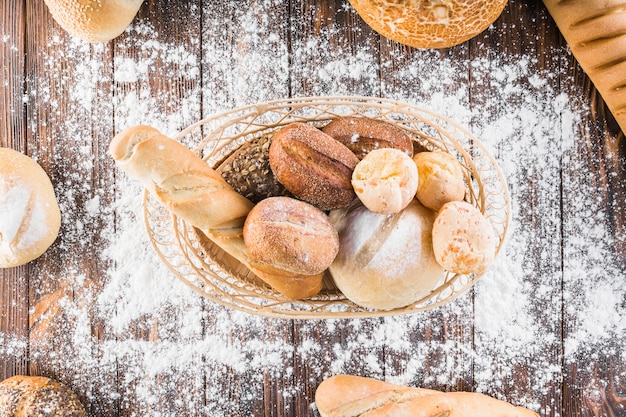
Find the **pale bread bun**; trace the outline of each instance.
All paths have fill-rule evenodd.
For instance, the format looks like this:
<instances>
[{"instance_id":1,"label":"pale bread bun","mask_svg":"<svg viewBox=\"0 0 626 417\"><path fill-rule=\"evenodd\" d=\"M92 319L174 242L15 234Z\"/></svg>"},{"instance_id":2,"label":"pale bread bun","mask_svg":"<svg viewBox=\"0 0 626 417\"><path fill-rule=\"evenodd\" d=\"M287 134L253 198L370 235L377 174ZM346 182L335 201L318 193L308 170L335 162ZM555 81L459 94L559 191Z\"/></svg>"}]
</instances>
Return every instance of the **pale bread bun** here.
<instances>
[{"instance_id":1,"label":"pale bread bun","mask_svg":"<svg viewBox=\"0 0 626 417\"><path fill-rule=\"evenodd\" d=\"M86 417L86 412L77 395L62 383L48 378L35 376L23 376L19 375L6 379L0 383L0 416L31 417L45 416L50 417Z\"/></svg>"},{"instance_id":2,"label":"pale bread bun","mask_svg":"<svg viewBox=\"0 0 626 417\"><path fill-rule=\"evenodd\" d=\"M499 17L508 0L480 0L470 1L448 0L423 0L403 1L399 2L395 0L349 0L357 12L369 26L383 36L406 45L418 48L447 48L461 43L477 35L486 29Z\"/></svg>"},{"instance_id":3,"label":"pale bread bun","mask_svg":"<svg viewBox=\"0 0 626 417\"><path fill-rule=\"evenodd\" d=\"M454 273L464 274L484 272L494 260L496 252L496 237L490 222L476 207L466 202L455 202L446 203L440 210L433 225L432 238L436 260L447 270Z\"/></svg>"},{"instance_id":4,"label":"pale bread bun","mask_svg":"<svg viewBox=\"0 0 626 417\"><path fill-rule=\"evenodd\" d=\"M106 42L120 35L129 26L144 0L44 0L51 14L60 26L71 35L88 42Z\"/></svg>"},{"instance_id":5,"label":"pale bread bun","mask_svg":"<svg viewBox=\"0 0 626 417\"><path fill-rule=\"evenodd\" d=\"M418 171L419 181L416 196L423 205L437 212L445 203L452 201L463 201L465 194L465 185L463 172L460 163L450 154L446 152L422 152L417 154L413 158Z\"/></svg>"},{"instance_id":6,"label":"pale bread bun","mask_svg":"<svg viewBox=\"0 0 626 417\"><path fill-rule=\"evenodd\" d=\"M371 212L364 205L355 205L343 210L337 210L330 213L331 220L338 230L340 242L339 252L329 269L337 286L348 299L363 307L385 310L403 307L417 301L431 292L443 277L444 270L436 261L433 253L431 232L435 214L421 205L417 200L413 199L409 205L400 213L392 215L382 215Z\"/></svg>"},{"instance_id":7,"label":"pale bread bun","mask_svg":"<svg viewBox=\"0 0 626 417\"><path fill-rule=\"evenodd\" d=\"M45 252L57 238L60 227L61 215L52 184L47 174L33 159L17 151L7 148L0 148L0 268L14 267L25 264L37 258Z\"/></svg>"},{"instance_id":8,"label":"pale bread bun","mask_svg":"<svg viewBox=\"0 0 626 417\"><path fill-rule=\"evenodd\" d=\"M397 213L403 209L414 199L418 186L418 173L416 165L410 156L402 151L391 148L381 148L370 151L356 166L352 175L352 184L358 198L370 211L380 214L392 214Z\"/></svg>"}]
</instances>

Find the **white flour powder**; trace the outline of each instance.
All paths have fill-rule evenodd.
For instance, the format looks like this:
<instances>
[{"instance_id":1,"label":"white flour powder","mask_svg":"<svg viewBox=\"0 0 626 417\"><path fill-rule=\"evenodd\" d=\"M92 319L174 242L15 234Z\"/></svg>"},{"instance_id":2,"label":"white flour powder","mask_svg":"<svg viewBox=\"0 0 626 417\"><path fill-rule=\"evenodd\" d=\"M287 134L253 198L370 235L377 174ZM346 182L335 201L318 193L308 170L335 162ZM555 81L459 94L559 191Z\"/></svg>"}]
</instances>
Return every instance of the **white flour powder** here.
<instances>
[{"instance_id":1,"label":"white flour powder","mask_svg":"<svg viewBox=\"0 0 626 417\"><path fill-rule=\"evenodd\" d=\"M303 65L299 73L289 75L286 46L281 43L281 28L247 10L235 16L247 30L240 37L237 51L217 42L209 44L201 57L180 47L155 40L134 44L134 53L118 48L112 69L102 64L106 47L56 39L50 41L75 67L62 68L54 56L45 60L49 73L61 76L69 72L63 88L70 92L69 110L44 122L60 126L65 138L52 138L61 142L70 137L77 157L71 161L58 161L58 169L76 173L64 176L66 183L56 183L64 217L62 245L89 248L92 233L103 237L103 251L96 253L109 276L101 288L90 283L84 271L69 261L66 271L76 295L61 297L60 306L73 345L46 357L47 369L62 374L68 370L81 370L74 383L87 390L93 403L117 403L146 411L145 415L171 416L188 405L202 415L232 415L232 407L250 407L263 396L262 383L278 377L286 399L303 390L303 370L318 379L340 372L362 374L416 386L454 386L465 379L475 382L475 389L536 409L542 396L559 389L563 371L558 353L563 348L566 362L597 351L626 356L619 341L626 339L626 296L620 263L611 259L611 244L616 238L604 219L605 210L592 184L577 184L577 195L567 199L569 216L561 230L561 182L572 188L575 178L591 175L589 167L579 162L567 173L562 166L577 160L577 114L569 97L553 88L555 75L532 73L532 57L488 56L467 62L440 57L436 52L422 52L394 63L394 54L382 60L369 49L326 51L326 37L340 33L335 25L293 44L292 61ZM114 202L105 204L106 193L84 180L93 167L94 130L111 131L110 122L115 115L115 131L137 124L149 124L171 135L203 117L239 105L286 97L291 89L296 95L306 79L314 95L373 94L417 104L466 125L493 152L509 182L514 212L507 245L492 268L474 289L443 307L428 313L378 319L294 322L292 333L282 320L265 319L219 307L195 294L164 268L148 243L141 212L141 188L117 170L118 191ZM49 92L59 87L46 80L28 80L26 101L33 106L57 107ZM28 341L0 332L0 357L20 356ZM167 94L149 86L154 77L188 86L177 91L181 98L173 104ZM223 83L198 85L201 71L223 74ZM563 341L551 339L560 326L562 308L571 327ZM527 373L525 388L512 386L512 376L522 370ZM329 345L319 339L319 334L344 335L340 343ZM174 400L164 409L157 406L158 397L174 392ZM152 33L154 28L141 24L130 29L131 34ZM98 375L117 375L120 379L112 386L98 380ZM47 350L35 345L29 349L33 362ZM93 322L103 327L104 342L93 336ZM475 87L458 89L460 79L471 78ZM98 218L115 213L115 222L98 224ZM379 85L378 70L388 71L385 85ZM86 206L76 206L77 196L89 196ZM481 94L481 84L498 93L492 96ZM154 63L164 63L164 73L154 74ZM526 202L531 198L539 203L532 214ZM215 381L214 376L231 375L230 382ZM224 396L226 382L234 385L229 397ZM100 83L112 75L114 88ZM560 253L563 236L567 236L564 253ZM561 284L568 290L561 300ZM316 56L316 66L305 63ZM283 369L285 363L294 363L294 368ZM98 137L98 141L108 143L109 137Z\"/></svg>"}]
</instances>

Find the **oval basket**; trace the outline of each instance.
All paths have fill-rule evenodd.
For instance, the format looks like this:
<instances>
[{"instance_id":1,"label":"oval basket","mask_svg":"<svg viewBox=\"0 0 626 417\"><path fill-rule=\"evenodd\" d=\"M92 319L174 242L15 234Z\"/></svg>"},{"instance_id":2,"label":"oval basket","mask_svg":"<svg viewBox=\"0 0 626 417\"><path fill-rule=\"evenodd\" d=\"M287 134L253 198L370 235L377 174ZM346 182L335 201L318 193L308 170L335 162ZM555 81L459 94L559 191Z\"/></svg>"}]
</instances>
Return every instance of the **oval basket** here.
<instances>
[{"instance_id":1,"label":"oval basket","mask_svg":"<svg viewBox=\"0 0 626 417\"><path fill-rule=\"evenodd\" d=\"M415 141L429 150L445 151L456 157L463 166L467 185L466 200L480 209L491 223L498 238L497 252L501 249L509 226L511 211L508 189L503 175L494 159L481 143L466 130L450 120L416 106L386 99L366 97L310 97L279 100L234 109L203 120L182 131L175 139L192 149L214 168L242 144L264 136L270 136L283 126L293 122L307 122L321 127L338 116L362 116L384 120L401 127L410 133ZM177 277L196 291L216 303L250 313L273 317L315 319L369 317L412 313L432 308L450 301L470 288L482 275L465 275L446 273L439 285L427 296L404 308L388 311L371 310L359 306L346 299L327 275L322 291L314 297L297 301L291 300L274 291L255 276L244 266L217 247L198 230L165 210L155 198L144 192L144 215L149 238L158 256Z\"/></svg>"}]
</instances>

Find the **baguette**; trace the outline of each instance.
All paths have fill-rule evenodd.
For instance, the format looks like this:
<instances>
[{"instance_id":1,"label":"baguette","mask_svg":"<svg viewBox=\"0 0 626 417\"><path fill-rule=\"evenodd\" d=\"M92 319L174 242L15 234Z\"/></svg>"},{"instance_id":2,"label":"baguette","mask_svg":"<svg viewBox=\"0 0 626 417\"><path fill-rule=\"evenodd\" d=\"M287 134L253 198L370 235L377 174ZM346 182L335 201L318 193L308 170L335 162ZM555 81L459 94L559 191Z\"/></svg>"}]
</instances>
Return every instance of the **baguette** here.
<instances>
[{"instance_id":1,"label":"baguette","mask_svg":"<svg viewBox=\"0 0 626 417\"><path fill-rule=\"evenodd\" d=\"M546 6L577 61L588 76L604 100L623 132L626 132L626 0L543 0Z\"/></svg>"},{"instance_id":2,"label":"baguette","mask_svg":"<svg viewBox=\"0 0 626 417\"><path fill-rule=\"evenodd\" d=\"M370 378L345 375L336 375L323 381L318 387L315 394L315 400L318 411L322 417L382 417L405 416L438 417L537 417L537 414L525 408L515 406L507 402L496 399L483 394L467 392L444 392L427 389L406 387L385 382Z\"/></svg>"},{"instance_id":3,"label":"baguette","mask_svg":"<svg viewBox=\"0 0 626 417\"><path fill-rule=\"evenodd\" d=\"M214 243L247 267L255 274L278 292L292 299L306 298L316 294L321 288L323 274L310 275L291 273L277 268L270 271L261 271L251 265L249 256L243 238L243 225L254 204L231 188L225 180L203 160L179 142L165 136L152 127L140 125L126 129L115 136L109 147L110 152L117 165L135 179L141 181L145 188L162 203L166 209L200 230Z\"/></svg>"}]
</instances>

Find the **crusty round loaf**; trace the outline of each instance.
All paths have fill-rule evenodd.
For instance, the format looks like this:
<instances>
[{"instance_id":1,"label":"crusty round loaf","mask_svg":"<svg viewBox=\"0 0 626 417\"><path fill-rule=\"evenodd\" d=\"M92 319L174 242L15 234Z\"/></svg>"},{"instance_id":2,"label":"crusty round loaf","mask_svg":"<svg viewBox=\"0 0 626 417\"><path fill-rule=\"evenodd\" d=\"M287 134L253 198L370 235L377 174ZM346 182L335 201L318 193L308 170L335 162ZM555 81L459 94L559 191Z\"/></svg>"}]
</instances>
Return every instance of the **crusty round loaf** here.
<instances>
[{"instance_id":1,"label":"crusty round loaf","mask_svg":"<svg viewBox=\"0 0 626 417\"><path fill-rule=\"evenodd\" d=\"M336 118L323 128L322 131L345 145L360 159L372 150L382 148L393 148L404 152L410 156L414 154L414 146L413 141L406 131L399 127L385 121L363 117L348 116Z\"/></svg>"},{"instance_id":2,"label":"crusty round loaf","mask_svg":"<svg viewBox=\"0 0 626 417\"><path fill-rule=\"evenodd\" d=\"M397 213L406 207L415 196L418 185L418 173L416 165L410 156L400 150L391 148L379 148L371 151L358 163L353 172L352 183L358 198L371 212L382 214L392 214Z\"/></svg>"},{"instance_id":3,"label":"crusty round loaf","mask_svg":"<svg viewBox=\"0 0 626 417\"><path fill-rule=\"evenodd\" d=\"M463 172L460 164L455 157L446 152L422 152L417 154L413 157L419 176L419 182L416 196L423 205L437 212L445 203L452 201L462 201L465 195L465 185Z\"/></svg>"},{"instance_id":4,"label":"crusty round loaf","mask_svg":"<svg viewBox=\"0 0 626 417\"><path fill-rule=\"evenodd\" d=\"M57 238L60 227L61 215L52 184L45 171L31 158L17 151L7 148L0 148L0 268L20 266L27 263L43 254Z\"/></svg>"},{"instance_id":5,"label":"crusty round loaf","mask_svg":"<svg viewBox=\"0 0 626 417\"><path fill-rule=\"evenodd\" d=\"M479 34L492 24L500 16L508 0L477 0L473 1L447 0L430 1L424 0L407 1L385 0L349 0L357 12L369 26L383 36L398 42L417 48L447 48L461 43Z\"/></svg>"},{"instance_id":6,"label":"crusty round loaf","mask_svg":"<svg viewBox=\"0 0 626 417\"><path fill-rule=\"evenodd\" d=\"M106 42L120 35L129 26L144 0L44 0L51 14L60 26L71 35L88 42Z\"/></svg>"},{"instance_id":7,"label":"crusty round loaf","mask_svg":"<svg viewBox=\"0 0 626 417\"><path fill-rule=\"evenodd\" d=\"M373 213L362 205L355 205L343 210L337 210L330 213L331 220L338 230L340 242L339 252L329 269L337 286L348 299L361 306L377 309L386 310L403 307L417 301L431 292L443 277L444 271L434 258L431 234L435 213L421 205L417 200L413 199L409 205L400 213L392 215L384 215Z\"/></svg>"},{"instance_id":8,"label":"crusty round loaf","mask_svg":"<svg viewBox=\"0 0 626 417\"><path fill-rule=\"evenodd\" d=\"M86 412L77 395L64 384L45 377L17 375L0 382L0 416L7 417L86 417Z\"/></svg>"},{"instance_id":9,"label":"crusty round loaf","mask_svg":"<svg viewBox=\"0 0 626 417\"><path fill-rule=\"evenodd\" d=\"M243 232L244 242L250 258L250 265L255 269L267 272L274 272L278 270L293 274L315 275L324 272L336 256L339 246L338 233L324 212L305 202L289 197L270 197L258 203L250 212L244 224Z\"/></svg>"},{"instance_id":10,"label":"crusty round loaf","mask_svg":"<svg viewBox=\"0 0 626 417\"><path fill-rule=\"evenodd\" d=\"M304 123L295 122L284 127L275 134L270 146L269 155L270 166L274 174L280 183L296 197L313 205L322 210L328 210L346 207L356 198L351 182L352 172L359 160L347 147L315 127Z\"/></svg>"},{"instance_id":11,"label":"crusty round loaf","mask_svg":"<svg viewBox=\"0 0 626 417\"><path fill-rule=\"evenodd\" d=\"M447 203L440 209L433 226L432 234L435 257L442 267L451 272L460 274L481 273L487 269L495 258L496 248L496 238L491 224L478 208L464 201L456 201Z\"/></svg>"}]
</instances>

